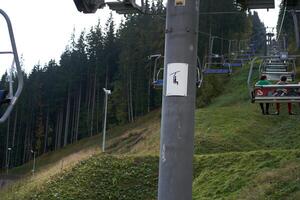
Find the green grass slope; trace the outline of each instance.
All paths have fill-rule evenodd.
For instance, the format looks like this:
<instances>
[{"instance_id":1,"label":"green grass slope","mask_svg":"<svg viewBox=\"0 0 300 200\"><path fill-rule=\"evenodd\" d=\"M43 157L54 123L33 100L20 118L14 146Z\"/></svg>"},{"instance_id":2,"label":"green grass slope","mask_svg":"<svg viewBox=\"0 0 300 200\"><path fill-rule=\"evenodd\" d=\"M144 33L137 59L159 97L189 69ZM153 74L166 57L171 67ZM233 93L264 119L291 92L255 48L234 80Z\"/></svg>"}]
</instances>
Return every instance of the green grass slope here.
<instances>
[{"instance_id":1,"label":"green grass slope","mask_svg":"<svg viewBox=\"0 0 300 200\"><path fill-rule=\"evenodd\" d=\"M194 165L193 199L197 200L210 199L279 199L299 197L300 186L300 182L298 178L300 174L300 150L288 151L284 151L264 151L240 153L230 153L201 155L195 156ZM142 199L149 200L156 199L157 192L158 166L158 156L108 156L98 155L80 163L70 170L54 177L37 190L27 194L23 199L39 199L48 200L63 199L67 200L76 199L116 199L120 200L124 199L137 200Z\"/></svg>"},{"instance_id":2,"label":"green grass slope","mask_svg":"<svg viewBox=\"0 0 300 200\"><path fill-rule=\"evenodd\" d=\"M289 116L284 105L280 116L262 116L258 105L251 104L248 98L246 81L247 75L247 69L242 71L235 73L226 84L220 96L214 99L210 105L196 111L196 125L193 194L193 199L201 200L206 199L300 199L300 126L299 122L300 116ZM78 164L52 176L30 190L25 190L21 187L16 187L9 192L5 193L7 199L134 199L156 199L157 191L160 114L157 110L134 124L114 129L108 145L108 155L98 154L89 159L83 161ZM299 105L294 104L294 111L299 113Z\"/></svg>"},{"instance_id":3,"label":"green grass slope","mask_svg":"<svg viewBox=\"0 0 300 200\"><path fill-rule=\"evenodd\" d=\"M195 148L196 154L211 153L241 151L247 151L273 149L291 149L300 148L300 124L298 123L300 119L300 115L292 116L288 116L286 105L282 105L280 116L274 115L262 115L258 104L251 104L248 96L247 85L247 70L242 71L237 73L226 86L223 92L225 94L217 97L211 105L202 109L198 109L196 112L196 127ZM293 111L300 113L298 104L293 104ZM275 105L271 105L271 112L275 112L274 109Z\"/></svg>"}]
</instances>

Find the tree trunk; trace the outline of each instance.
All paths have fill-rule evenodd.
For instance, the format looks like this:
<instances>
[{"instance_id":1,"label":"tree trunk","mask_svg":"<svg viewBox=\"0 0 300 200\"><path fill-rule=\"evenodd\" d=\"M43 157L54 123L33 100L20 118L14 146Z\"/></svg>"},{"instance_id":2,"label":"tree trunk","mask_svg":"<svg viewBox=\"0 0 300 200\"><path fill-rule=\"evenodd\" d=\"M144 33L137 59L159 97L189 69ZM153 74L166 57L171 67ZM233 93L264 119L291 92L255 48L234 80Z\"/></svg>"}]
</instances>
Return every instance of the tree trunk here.
<instances>
[{"instance_id":1,"label":"tree trunk","mask_svg":"<svg viewBox=\"0 0 300 200\"><path fill-rule=\"evenodd\" d=\"M151 87L152 83L151 78L151 73L150 73L149 73L148 88L148 93L147 98L148 96L147 101L147 111L149 114L150 110L150 103L151 95L150 97L151 93ZM151 68L150 71L151 72Z\"/></svg>"},{"instance_id":2,"label":"tree trunk","mask_svg":"<svg viewBox=\"0 0 300 200\"><path fill-rule=\"evenodd\" d=\"M15 118L14 123L13 135L12 142L12 148L14 148L15 144L15 139L17 127L17 119L18 113L16 108Z\"/></svg>"},{"instance_id":3,"label":"tree trunk","mask_svg":"<svg viewBox=\"0 0 300 200\"><path fill-rule=\"evenodd\" d=\"M78 100L77 115L76 125L75 136L75 141L79 140L78 139L79 125L80 118L80 114L81 98L82 93L81 89L81 85L80 83L79 95Z\"/></svg>"},{"instance_id":4,"label":"tree trunk","mask_svg":"<svg viewBox=\"0 0 300 200\"><path fill-rule=\"evenodd\" d=\"M62 133L63 129L62 131L63 127L63 110L60 111L59 122L58 137L58 142L57 147L60 148L61 146L61 137Z\"/></svg>"},{"instance_id":5,"label":"tree trunk","mask_svg":"<svg viewBox=\"0 0 300 200\"><path fill-rule=\"evenodd\" d=\"M29 122L26 123L26 128L25 132L24 145L23 156L22 163L25 163L26 161L27 146L27 145L29 138L28 139L29 132L28 134L29 130L29 127L30 119Z\"/></svg>"},{"instance_id":6,"label":"tree trunk","mask_svg":"<svg viewBox=\"0 0 300 200\"><path fill-rule=\"evenodd\" d=\"M77 103L75 99L73 103L72 113L71 128L71 133L70 131L71 138L70 136L71 141L71 145L73 143L75 135L74 133L76 122L75 123L76 119L76 113L75 115L76 111L76 103Z\"/></svg>"},{"instance_id":7,"label":"tree trunk","mask_svg":"<svg viewBox=\"0 0 300 200\"><path fill-rule=\"evenodd\" d=\"M47 111L46 122L45 131L44 142L44 146L43 153L46 153L47 152L48 140L49 123L49 107Z\"/></svg>"},{"instance_id":8,"label":"tree trunk","mask_svg":"<svg viewBox=\"0 0 300 200\"><path fill-rule=\"evenodd\" d=\"M99 106L100 104L99 99L100 93L100 89L98 89L96 88L97 93L96 94L96 132L99 133Z\"/></svg>"},{"instance_id":9,"label":"tree trunk","mask_svg":"<svg viewBox=\"0 0 300 200\"><path fill-rule=\"evenodd\" d=\"M63 146L66 146L68 141L68 136L69 124L70 108L70 87L68 93L67 107L66 114L65 127L64 138L64 142Z\"/></svg>"},{"instance_id":10,"label":"tree trunk","mask_svg":"<svg viewBox=\"0 0 300 200\"><path fill-rule=\"evenodd\" d=\"M6 157L5 167L8 168L9 167L8 164L9 160L8 155L9 142L9 138L10 126L10 117L8 117L7 126L6 142L6 154L5 159Z\"/></svg>"},{"instance_id":11,"label":"tree trunk","mask_svg":"<svg viewBox=\"0 0 300 200\"><path fill-rule=\"evenodd\" d=\"M130 111L131 115L130 113L131 118L131 122L135 121L134 120L133 111L133 102L132 95L133 97L132 90L132 81L131 76L130 74L129 86L130 94L129 92L130 96Z\"/></svg>"},{"instance_id":12,"label":"tree trunk","mask_svg":"<svg viewBox=\"0 0 300 200\"><path fill-rule=\"evenodd\" d=\"M93 134L93 127L94 123L93 125L94 117L95 102L96 94L96 85L97 77L96 79L97 74L95 72L94 84L93 91L92 104L91 119L91 123L90 132L90 136L94 135Z\"/></svg>"},{"instance_id":13,"label":"tree trunk","mask_svg":"<svg viewBox=\"0 0 300 200\"><path fill-rule=\"evenodd\" d=\"M59 127L58 129L59 125L59 113L57 113L55 127L55 137L54 150L57 150L58 138L58 131Z\"/></svg>"},{"instance_id":14,"label":"tree trunk","mask_svg":"<svg viewBox=\"0 0 300 200\"><path fill-rule=\"evenodd\" d=\"M90 79L89 81L88 96L87 112L87 127L89 127L90 121L90 108L91 100L91 96L92 90L91 92L92 86L91 88L92 83Z\"/></svg>"}]
</instances>

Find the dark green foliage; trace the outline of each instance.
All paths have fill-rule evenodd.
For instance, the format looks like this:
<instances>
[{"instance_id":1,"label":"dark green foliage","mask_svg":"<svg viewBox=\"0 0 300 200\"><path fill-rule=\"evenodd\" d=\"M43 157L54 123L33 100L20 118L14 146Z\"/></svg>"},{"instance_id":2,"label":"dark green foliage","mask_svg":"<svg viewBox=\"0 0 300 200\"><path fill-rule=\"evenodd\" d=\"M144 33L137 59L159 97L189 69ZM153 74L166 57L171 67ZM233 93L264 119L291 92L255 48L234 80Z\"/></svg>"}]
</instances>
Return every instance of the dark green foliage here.
<instances>
[{"instance_id":1,"label":"dark green foliage","mask_svg":"<svg viewBox=\"0 0 300 200\"><path fill-rule=\"evenodd\" d=\"M297 49L295 33L295 29L293 18L291 12L287 10L284 15L284 9L283 2L280 5L280 9L279 16L277 24L277 31L278 33L281 27L283 16L284 16L285 16L282 27L281 33L281 37L279 39L281 43L283 39L284 34L285 35L287 36L287 47L290 54L295 54L299 53L299 49ZM299 12L297 15L299 21Z\"/></svg>"}]
</instances>

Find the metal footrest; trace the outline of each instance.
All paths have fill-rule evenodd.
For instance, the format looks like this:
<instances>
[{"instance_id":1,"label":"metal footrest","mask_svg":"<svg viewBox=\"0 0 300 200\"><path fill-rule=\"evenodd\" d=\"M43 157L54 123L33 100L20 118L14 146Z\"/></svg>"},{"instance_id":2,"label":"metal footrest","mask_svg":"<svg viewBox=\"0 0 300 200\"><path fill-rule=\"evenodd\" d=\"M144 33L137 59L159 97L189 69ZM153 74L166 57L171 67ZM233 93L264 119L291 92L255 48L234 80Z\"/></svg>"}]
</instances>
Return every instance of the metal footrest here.
<instances>
[{"instance_id":1,"label":"metal footrest","mask_svg":"<svg viewBox=\"0 0 300 200\"><path fill-rule=\"evenodd\" d=\"M142 12L142 7L138 6L135 2L136 1L130 0L122 0L124 1L109 2L105 3L109 6L110 9L115 11L119 14L130 14L140 12Z\"/></svg>"}]
</instances>

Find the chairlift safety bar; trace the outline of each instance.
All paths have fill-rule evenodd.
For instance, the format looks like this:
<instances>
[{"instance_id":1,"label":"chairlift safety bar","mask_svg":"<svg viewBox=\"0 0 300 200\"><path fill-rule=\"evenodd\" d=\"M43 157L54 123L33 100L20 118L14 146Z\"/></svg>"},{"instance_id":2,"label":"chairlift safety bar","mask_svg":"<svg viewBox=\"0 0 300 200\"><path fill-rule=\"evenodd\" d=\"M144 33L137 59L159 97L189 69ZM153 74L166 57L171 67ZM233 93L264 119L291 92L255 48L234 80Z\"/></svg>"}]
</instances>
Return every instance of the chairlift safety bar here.
<instances>
[{"instance_id":1,"label":"chairlift safety bar","mask_svg":"<svg viewBox=\"0 0 300 200\"><path fill-rule=\"evenodd\" d=\"M1 9L0 10L0 14L4 17L7 24L7 26L10 38L12 50L12 52L2 52L2 54L12 53L14 57L14 61L16 66L17 71L18 85L17 89L9 104L6 110L0 118L0 123L2 123L6 121L12 111L15 104L20 95L23 88L23 76L22 72L18 55L15 41L14 36L13 30L10 19L9 18L7 14Z\"/></svg>"}]
</instances>

